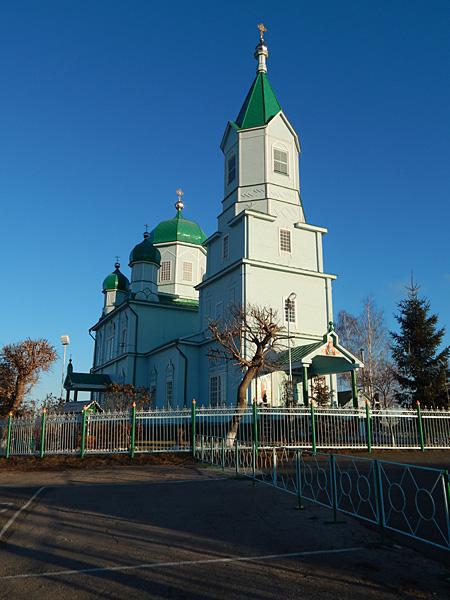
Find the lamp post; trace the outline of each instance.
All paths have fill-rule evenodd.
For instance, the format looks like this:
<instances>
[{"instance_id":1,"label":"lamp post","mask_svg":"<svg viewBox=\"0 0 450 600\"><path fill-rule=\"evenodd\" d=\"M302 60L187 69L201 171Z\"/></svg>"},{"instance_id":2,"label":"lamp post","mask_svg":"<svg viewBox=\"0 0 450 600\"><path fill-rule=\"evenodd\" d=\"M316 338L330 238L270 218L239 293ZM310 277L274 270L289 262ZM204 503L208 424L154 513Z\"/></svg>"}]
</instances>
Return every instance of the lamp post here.
<instances>
[{"instance_id":1,"label":"lamp post","mask_svg":"<svg viewBox=\"0 0 450 600\"><path fill-rule=\"evenodd\" d=\"M286 301L287 313L287 324L288 346L289 374L289 402L291 403L293 399L293 392L292 369L291 345L290 343L290 323L292 311L293 304L296 298L296 292L291 292L288 297Z\"/></svg>"},{"instance_id":2,"label":"lamp post","mask_svg":"<svg viewBox=\"0 0 450 600\"><path fill-rule=\"evenodd\" d=\"M70 339L68 335L62 335L60 338L62 346L63 346L63 358L62 373L61 386L60 397L62 401L65 375L65 370L67 351L67 347L70 343Z\"/></svg>"}]
</instances>

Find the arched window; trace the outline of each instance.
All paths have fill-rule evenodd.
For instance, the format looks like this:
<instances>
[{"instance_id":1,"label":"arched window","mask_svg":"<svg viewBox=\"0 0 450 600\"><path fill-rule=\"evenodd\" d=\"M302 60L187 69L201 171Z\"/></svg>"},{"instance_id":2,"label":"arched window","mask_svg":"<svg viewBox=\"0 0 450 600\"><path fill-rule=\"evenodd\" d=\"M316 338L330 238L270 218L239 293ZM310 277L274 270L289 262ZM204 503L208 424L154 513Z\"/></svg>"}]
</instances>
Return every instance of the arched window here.
<instances>
[{"instance_id":1,"label":"arched window","mask_svg":"<svg viewBox=\"0 0 450 600\"><path fill-rule=\"evenodd\" d=\"M169 361L166 370L165 403L166 408L170 408L174 406L174 367L172 361Z\"/></svg>"},{"instance_id":2,"label":"arched window","mask_svg":"<svg viewBox=\"0 0 450 600\"><path fill-rule=\"evenodd\" d=\"M156 367L153 367L150 374L150 382L149 391L151 409L156 407L157 395L157 371Z\"/></svg>"}]
</instances>

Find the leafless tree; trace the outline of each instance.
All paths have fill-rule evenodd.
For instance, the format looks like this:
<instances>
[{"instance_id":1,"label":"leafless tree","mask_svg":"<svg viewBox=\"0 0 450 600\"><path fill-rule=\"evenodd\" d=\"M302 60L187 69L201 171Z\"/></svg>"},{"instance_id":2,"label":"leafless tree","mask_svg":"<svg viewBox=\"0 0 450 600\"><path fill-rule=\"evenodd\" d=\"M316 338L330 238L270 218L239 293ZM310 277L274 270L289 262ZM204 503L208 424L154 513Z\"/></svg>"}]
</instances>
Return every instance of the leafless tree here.
<instances>
[{"instance_id":1,"label":"leafless tree","mask_svg":"<svg viewBox=\"0 0 450 600\"><path fill-rule=\"evenodd\" d=\"M38 381L41 374L49 370L57 357L56 349L45 339L33 340L29 338L19 343L6 345L2 349L0 355L0 415L4 416L11 412L15 413L21 405L26 395Z\"/></svg>"},{"instance_id":2,"label":"leafless tree","mask_svg":"<svg viewBox=\"0 0 450 600\"><path fill-rule=\"evenodd\" d=\"M343 310L339 313L336 328L342 344L354 354L361 357L361 350L364 350L364 368L362 372L362 387L373 405L375 399L375 393L380 393L380 385L386 390L386 385L381 384L384 376L390 381L391 373L386 367L389 363L389 341L388 332L385 325L383 311L378 308L372 297L367 297L363 302L363 308L360 314L355 316Z\"/></svg>"},{"instance_id":3,"label":"leafless tree","mask_svg":"<svg viewBox=\"0 0 450 600\"><path fill-rule=\"evenodd\" d=\"M395 403L395 392L398 388L398 386L395 371L392 364L388 361L382 359L378 361L373 380L374 398L378 395L381 408L389 408Z\"/></svg>"},{"instance_id":4,"label":"leafless tree","mask_svg":"<svg viewBox=\"0 0 450 600\"><path fill-rule=\"evenodd\" d=\"M144 387L139 387L137 388L131 384L125 384L111 383L106 389L104 393L104 398L103 407L107 410L124 411L131 408L134 402L138 408L145 408L151 405L151 401L149 391Z\"/></svg>"},{"instance_id":5,"label":"leafless tree","mask_svg":"<svg viewBox=\"0 0 450 600\"><path fill-rule=\"evenodd\" d=\"M255 305L249 305L245 307L231 306L229 310L229 318L210 322L208 328L212 338L217 343L210 349L208 354L211 360L227 360L232 362L242 370L243 375L238 387L236 400L237 414L233 419L231 428L228 434L228 443L232 442L236 435L242 412L245 408L247 403L247 392L252 380L261 372L276 369L276 353L281 347L280 343L284 329L279 323L276 314L273 310Z\"/></svg>"}]
</instances>

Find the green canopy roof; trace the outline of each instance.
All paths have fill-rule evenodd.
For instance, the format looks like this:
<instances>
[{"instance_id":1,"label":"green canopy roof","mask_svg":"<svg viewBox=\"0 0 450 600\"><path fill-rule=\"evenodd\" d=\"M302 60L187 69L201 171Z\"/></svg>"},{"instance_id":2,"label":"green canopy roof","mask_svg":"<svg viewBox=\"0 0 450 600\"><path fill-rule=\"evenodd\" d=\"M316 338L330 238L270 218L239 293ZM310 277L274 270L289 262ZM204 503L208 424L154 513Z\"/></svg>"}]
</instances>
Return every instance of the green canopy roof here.
<instances>
[{"instance_id":1,"label":"green canopy roof","mask_svg":"<svg viewBox=\"0 0 450 600\"><path fill-rule=\"evenodd\" d=\"M266 73L259 71L249 91L237 118L236 123L239 128L243 129L262 126L267 124L277 113L281 111L281 107L270 84Z\"/></svg>"},{"instance_id":2,"label":"green canopy roof","mask_svg":"<svg viewBox=\"0 0 450 600\"><path fill-rule=\"evenodd\" d=\"M118 263L117 262L115 270L106 277L103 282L103 291L111 290L128 291L129 289L129 281L125 275L120 272Z\"/></svg>"},{"instance_id":3,"label":"green canopy roof","mask_svg":"<svg viewBox=\"0 0 450 600\"><path fill-rule=\"evenodd\" d=\"M178 210L177 214L174 218L162 222L151 232L149 240L154 244L178 241L193 244L202 245L206 238L205 234L198 224L183 217L181 210Z\"/></svg>"}]
</instances>

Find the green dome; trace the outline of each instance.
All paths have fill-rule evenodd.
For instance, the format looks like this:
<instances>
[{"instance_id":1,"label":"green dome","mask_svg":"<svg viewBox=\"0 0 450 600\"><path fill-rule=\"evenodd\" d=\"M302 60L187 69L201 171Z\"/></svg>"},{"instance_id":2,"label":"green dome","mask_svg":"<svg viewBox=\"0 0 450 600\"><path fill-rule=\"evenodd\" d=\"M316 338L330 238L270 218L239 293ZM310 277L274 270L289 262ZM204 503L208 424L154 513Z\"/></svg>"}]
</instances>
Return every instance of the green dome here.
<instances>
[{"instance_id":1,"label":"green dome","mask_svg":"<svg viewBox=\"0 0 450 600\"><path fill-rule=\"evenodd\" d=\"M158 249L154 247L150 237L148 233L144 233L144 240L140 243L136 245L130 254L129 261L129 266L136 262L150 262L154 263L159 266L161 258L160 253Z\"/></svg>"},{"instance_id":2,"label":"green dome","mask_svg":"<svg viewBox=\"0 0 450 600\"><path fill-rule=\"evenodd\" d=\"M117 263L115 265L115 270L106 277L103 282L103 291L111 290L115 290L127 292L129 289L129 281L126 276L121 273L119 269L121 264Z\"/></svg>"},{"instance_id":3,"label":"green dome","mask_svg":"<svg viewBox=\"0 0 450 600\"><path fill-rule=\"evenodd\" d=\"M169 220L161 222L151 233L149 238L154 244L178 241L198 245L202 245L206 239L206 235L197 223L184 218L181 210L178 210L177 215L173 218Z\"/></svg>"}]
</instances>

